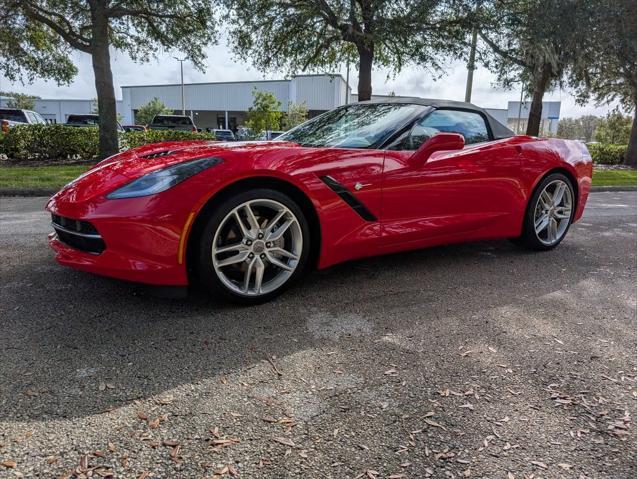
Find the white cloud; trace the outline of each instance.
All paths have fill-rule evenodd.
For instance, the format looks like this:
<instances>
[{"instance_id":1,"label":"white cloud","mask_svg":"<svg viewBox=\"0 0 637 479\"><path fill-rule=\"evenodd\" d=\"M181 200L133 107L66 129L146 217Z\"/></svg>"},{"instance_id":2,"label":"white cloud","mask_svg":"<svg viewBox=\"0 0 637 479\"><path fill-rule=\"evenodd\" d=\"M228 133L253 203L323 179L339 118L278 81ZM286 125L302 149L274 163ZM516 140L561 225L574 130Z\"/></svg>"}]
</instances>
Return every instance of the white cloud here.
<instances>
[{"instance_id":1,"label":"white cloud","mask_svg":"<svg viewBox=\"0 0 637 479\"><path fill-rule=\"evenodd\" d=\"M464 100L466 69L463 62L451 62L445 76L435 78L423 68L410 66L397 75L390 75L387 70L380 69L373 72L373 88L375 93L387 94L393 91L396 95L403 95L445 99ZM121 85L180 83L179 64L170 52L162 53L158 59L144 64L135 63L126 55L112 50L111 58L116 97L121 98ZM188 62L184 63L184 82L211 82L282 78L285 74L263 74L251 66L234 58L227 43L223 41L218 45L207 48L208 59L205 72L199 72ZM13 84L0 75L0 90L10 90L26 92L46 98L92 98L96 96L92 67L89 55L78 52L72 57L80 72L70 86L57 86L54 82L39 80L30 85ZM478 68L474 75L472 102L483 107L494 108L506 108L508 100L519 100L519 90L507 91L493 88L494 76L483 68ZM545 100L562 100L561 117L589 114L603 115L610 110L609 106L596 107L593 103L584 106L576 105L573 97L568 91L557 91L545 95ZM350 83L355 93L357 83L357 72L353 68L350 74ZM345 67L339 72L345 76Z\"/></svg>"}]
</instances>

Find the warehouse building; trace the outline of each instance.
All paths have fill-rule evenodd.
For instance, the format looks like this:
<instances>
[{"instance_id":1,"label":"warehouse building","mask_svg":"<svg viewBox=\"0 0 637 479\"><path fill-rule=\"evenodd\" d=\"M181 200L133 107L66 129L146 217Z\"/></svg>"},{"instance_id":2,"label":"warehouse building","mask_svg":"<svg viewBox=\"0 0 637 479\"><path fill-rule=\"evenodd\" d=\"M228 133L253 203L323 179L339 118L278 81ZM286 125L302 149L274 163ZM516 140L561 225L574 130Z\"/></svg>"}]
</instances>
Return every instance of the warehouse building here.
<instances>
[{"instance_id":1,"label":"warehouse building","mask_svg":"<svg viewBox=\"0 0 637 479\"><path fill-rule=\"evenodd\" d=\"M340 74L294 75L291 79L275 80L191 83L183 85L183 101L181 84L146 85L132 85L122 86L122 100L117 100L117 110L121 124L135 124L135 114L144 105L156 97L177 114L182 113L182 100L185 113L191 116L198 128L221 128L235 130L245 122L248 109L253 105L253 90L272 92L281 104L281 110L285 112L290 103L305 103L311 117L345 104L356 102L357 97ZM34 108L49 122L64 123L69 114L84 114L96 111L96 100L38 99ZM515 131L525 132L530 102L508 102L508 108L502 109L485 108L495 118ZM556 133L560 110L560 102L543 102L541 130L542 134ZM5 106L8 98L0 96L0 106ZM374 95L373 99L389 98L383 95Z\"/></svg>"},{"instance_id":2,"label":"warehouse building","mask_svg":"<svg viewBox=\"0 0 637 479\"><path fill-rule=\"evenodd\" d=\"M346 83L342 75L299 75L286 80L242 81L237 82L193 83L184 85L184 102L186 114L191 115L196 125L201 128L224 128L234 130L245 122L246 114L253 103L253 90L271 92L281 103L281 111L287 111L289 103L305 103L311 117L344 104L346 99ZM122 86L122 107L123 123L132 123L137 110L155 97L161 99L167 107L180 114L182 107L181 84L171 84L167 85Z\"/></svg>"}]
</instances>

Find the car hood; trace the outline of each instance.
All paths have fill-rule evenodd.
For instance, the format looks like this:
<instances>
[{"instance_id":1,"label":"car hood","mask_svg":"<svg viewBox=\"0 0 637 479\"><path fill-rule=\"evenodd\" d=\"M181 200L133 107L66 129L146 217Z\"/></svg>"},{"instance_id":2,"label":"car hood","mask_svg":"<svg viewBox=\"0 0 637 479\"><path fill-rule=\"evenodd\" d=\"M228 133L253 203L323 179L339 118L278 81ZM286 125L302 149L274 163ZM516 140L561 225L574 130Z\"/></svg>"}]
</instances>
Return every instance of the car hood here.
<instances>
[{"instance_id":1,"label":"car hood","mask_svg":"<svg viewBox=\"0 0 637 479\"><path fill-rule=\"evenodd\" d=\"M221 142L196 140L184 142L166 142L147 145L125 151L107 158L62 188L52 199L55 200L63 197L65 201L78 202L86 201L108 193L141 176L172 165L197 159L215 156L223 158L232 157L233 161L240 161L241 153L248 153L252 155L259 155L277 149L299 147L296 143L284 142Z\"/></svg>"}]
</instances>

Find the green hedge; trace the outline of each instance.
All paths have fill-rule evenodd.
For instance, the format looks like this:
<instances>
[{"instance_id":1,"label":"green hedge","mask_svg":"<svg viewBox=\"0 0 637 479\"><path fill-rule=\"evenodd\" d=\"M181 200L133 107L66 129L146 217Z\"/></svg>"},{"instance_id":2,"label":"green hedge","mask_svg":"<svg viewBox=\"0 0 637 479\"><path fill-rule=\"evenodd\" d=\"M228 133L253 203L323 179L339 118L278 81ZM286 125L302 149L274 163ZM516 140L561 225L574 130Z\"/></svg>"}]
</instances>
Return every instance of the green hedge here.
<instances>
[{"instance_id":1,"label":"green hedge","mask_svg":"<svg viewBox=\"0 0 637 479\"><path fill-rule=\"evenodd\" d=\"M0 154L5 154L11 162L19 163L36 161L40 163L50 163L89 162L97 160L98 156L98 129L90 127L73 127L57 124L51 125L21 125L12 127L6 135L0 134ZM167 141L201 139L210 140L214 139L214 134L171 130L152 130L145 132L126 132L120 133L120 145L122 149L136 147L146 144Z\"/></svg>"},{"instance_id":2,"label":"green hedge","mask_svg":"<svg viewBox=\"0 0 637 479\"><path fill-rule=\"evenodd\" d=\"M147 144L165 141L201 140L214 140L215 138L214 134L210 133L173 130L149 130L144 132L138 131L125 132L123 135L123 142L126 147L133 148Z\"/></svg>"},{"instance_id":3,"label":"green hedge","mask_svg":"<svg viewBox=\"0 0 637 479\"><path fill-rule=\"evenodd\" d=\"M35 160L49 162L47 161L91 160L98 156L98 128L80 128L54 124L55 125L20 125L11 128L2 141L1 145L2 151L10 160L25 161Z\"/></svg>"},{"instance_id":4,"label":"green hedge","mask_svg":"<svg viewBox=\"0 0 637 479\"><path fill-rule=\"evenodd\" d=\"M595 164L615 165L622 164L626 155L627 149L627 145L603 144L589 144L587 147Z\"/></svg>"}]
</instances>

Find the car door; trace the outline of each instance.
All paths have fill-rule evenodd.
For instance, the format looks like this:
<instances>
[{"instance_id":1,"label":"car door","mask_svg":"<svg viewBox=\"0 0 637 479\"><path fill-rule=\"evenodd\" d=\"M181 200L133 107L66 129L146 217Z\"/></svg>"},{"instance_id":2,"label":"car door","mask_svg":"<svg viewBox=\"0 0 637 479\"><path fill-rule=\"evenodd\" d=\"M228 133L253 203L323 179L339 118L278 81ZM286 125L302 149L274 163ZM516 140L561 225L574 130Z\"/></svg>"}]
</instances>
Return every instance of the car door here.
<instances>
[{"instance_id":1,"label":"car door","mask_svg":"<svg viewBox=\"0 0 637 479\"><path fill-rule=\"evenodd\" d=\"M383 195L382 226L383 246L391 250L394 246L412 243L414 247L480 238L493 238L518 234L524 199L519 178L520 160L518 152L514 145L506 139L493 141L491 132L485 117L478 111L457 109L436 109L417 124L427 133L422 141L437 132L451 132L463 134L466 146L459 151L436 152L426 161L414 161L413 154L418 145L409 144L407 148L400 146L406 144L402 139L390 146L386 153L383 177Z\"/></svg>"}]
</instances>

